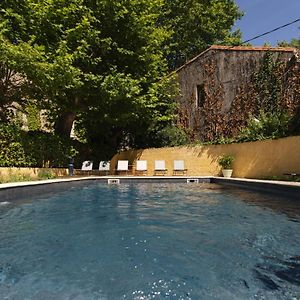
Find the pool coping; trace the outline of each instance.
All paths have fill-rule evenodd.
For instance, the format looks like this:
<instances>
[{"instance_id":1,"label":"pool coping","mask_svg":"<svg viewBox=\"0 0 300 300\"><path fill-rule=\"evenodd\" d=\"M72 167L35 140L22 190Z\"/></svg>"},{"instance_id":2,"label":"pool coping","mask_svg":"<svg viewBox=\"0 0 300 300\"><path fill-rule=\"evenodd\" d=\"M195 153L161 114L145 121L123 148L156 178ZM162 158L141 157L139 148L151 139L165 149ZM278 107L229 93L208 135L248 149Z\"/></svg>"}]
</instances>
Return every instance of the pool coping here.
<instances>
[{"instance_id":1,"label":"pool coping","mask_svg":"<svg viewBox=\"0 0 300 300\"><path fill-rule=\"evenodd\" d=\"M211 183L216 183L225 186L235 187L253 190L260 192L269 193L278 195L279 194L290 197L291 198L300 200L300 182L279 181L267 180L250 179L242 178L232 178L216 177L212 177Z\"/></svg>"},{"instance_id":2,"label":"pool coping","mask_svg":"<svg viewBox=\"0 0 300 300\"><path fill-rule=\"evenodd\" d=\"M250 189L262 192L285 194L294 198L300 198L300 182L275 181L239 178L229 178L210 176L87 176L83 177L75 177L56 179L10 183L0 184L0 202L12 201L18 198L27 198L33 196L45 195L48 193L63 191L72 186L83 187L86 181L93 181L109 183L108 181L111 180L115 183L160 183L164 182L175 183L185 183L189 180L192 182L196 180L201 183L215 183L224 186L236 187Z\"/></svg>"},{"instance_id":3,"label":"pool coping","mask_svg":"<svg viewBox=\"0 0 300 300\"><path fill-rule=\"evenodd\" d=\"M74 177L55 179L40 180L32 181L17 182L0 184L0 189L15 188L27 186L42 185L55 183L70 182L90 180L106 181L106 182L110 179L118 179L122 182L137 181L141 182L144 181L152 182L159 181L182 181L186 182L187 179L211 180L212 176L82 176L80 177Z\"/></svg>"}]
</instances>

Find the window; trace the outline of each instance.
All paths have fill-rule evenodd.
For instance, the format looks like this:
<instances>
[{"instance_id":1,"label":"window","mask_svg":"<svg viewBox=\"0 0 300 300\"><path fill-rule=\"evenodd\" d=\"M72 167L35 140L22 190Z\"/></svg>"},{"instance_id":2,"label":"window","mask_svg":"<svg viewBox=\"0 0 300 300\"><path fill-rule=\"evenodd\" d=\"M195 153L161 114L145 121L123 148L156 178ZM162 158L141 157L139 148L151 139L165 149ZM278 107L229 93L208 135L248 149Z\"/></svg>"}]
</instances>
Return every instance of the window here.
<instances>
[{"instance_id":1,"label":"window","mask_svg":"<svg viewBox=\"0 0 300 300\"><path fill-rule=\"evenodd\" d=\"M197 108L200 108L204 106L205 98L205 93L204 84L201 84L196 86L196 104Z\"/></svg>"}]
</instances>

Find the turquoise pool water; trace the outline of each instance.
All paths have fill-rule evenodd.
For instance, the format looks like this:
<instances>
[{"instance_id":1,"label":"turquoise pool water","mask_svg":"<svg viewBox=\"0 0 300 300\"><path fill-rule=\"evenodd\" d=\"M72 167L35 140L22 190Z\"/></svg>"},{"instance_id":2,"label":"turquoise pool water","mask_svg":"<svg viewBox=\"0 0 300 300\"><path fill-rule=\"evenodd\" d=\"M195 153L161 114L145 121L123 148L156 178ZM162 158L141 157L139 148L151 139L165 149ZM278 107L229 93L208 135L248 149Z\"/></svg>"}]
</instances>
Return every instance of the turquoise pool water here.
<instances>
[{"instance_id":1,"label":"turquoise pool water","mask_svg":"<svg viewBox=\"0 0 300 300\"><path fill-rule=\"evenodd\" d=\"M0 299L77 299L231 299L300 299L300 202L236 189L226 189L214 184L152 184L120 185L88 184L82 189L73 188L65 192L31 200L0 205Z\"/></svg>"}]
</instances>

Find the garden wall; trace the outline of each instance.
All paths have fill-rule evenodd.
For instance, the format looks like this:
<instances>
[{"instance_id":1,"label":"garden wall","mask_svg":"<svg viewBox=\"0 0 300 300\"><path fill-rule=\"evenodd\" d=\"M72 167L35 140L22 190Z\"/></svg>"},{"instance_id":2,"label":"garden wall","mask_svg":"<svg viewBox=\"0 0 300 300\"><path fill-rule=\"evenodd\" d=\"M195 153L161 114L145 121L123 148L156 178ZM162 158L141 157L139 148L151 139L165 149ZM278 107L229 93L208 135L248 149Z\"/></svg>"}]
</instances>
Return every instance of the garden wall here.
<instances>
[{"instance_id":1,"label":"garden wall","mask_svg":"<svg viewBox=\"0 0 300 300\"><path fill-rule=\"evenodd\" d=\"M173 165L173 160L184 160L186 168L188 169L187 174L192 176L196 175L201 176L210 175L217 176L220 172L220 168L217 162L219 156L223 154L231 154L235 156L233 168L234 170L233 177L258 178L269 176L280 176L286 173L300 173L300 136L295 136L274 140L270 140L224 145L194 146L190 146L166 148L157 148L141 150L124 151L114 156L111 162L111 169L116 169L117 160L124 159L128 159L133 167L133 172L135 167L135 161L138 159L148 161L148 175L153 175L154 171L154 160L165 160L168 171L168 175L172 175Z\"/></svg>"},{"instance_id":2,"label":"garden wall","mask_svg":"<svg viewBox=\"0 0 300 300\"><path fill-rule=\"evenodd\" d=\"M125 151L115 155L111 161L111 175L116 168L117 161L121 159L129 160L133 168L133 174L135 169L135 161L139 159L148 161L148 175L153 175L154 171L154 160L165 160L168 171L168 175L172 175L173 167L173 160L184 160L188 176L216 176L220 174L220 168L217 162L218 158L223 154L231 154L235 156L233 168L234 170L233 177L258 178L270 176L280 176L286 173L300 173L300 136L294 136L275 140L271 140L225 145L195 146L187 146L167 148L154 148L150 149ZM46 168L42 169L38 168L0 168L0 178L10 177L23 175L33 178L38 178L41 172L45 173L49 172L58 176L68 176L68 170L63 168Z\"/></svg>"}]
</instances>

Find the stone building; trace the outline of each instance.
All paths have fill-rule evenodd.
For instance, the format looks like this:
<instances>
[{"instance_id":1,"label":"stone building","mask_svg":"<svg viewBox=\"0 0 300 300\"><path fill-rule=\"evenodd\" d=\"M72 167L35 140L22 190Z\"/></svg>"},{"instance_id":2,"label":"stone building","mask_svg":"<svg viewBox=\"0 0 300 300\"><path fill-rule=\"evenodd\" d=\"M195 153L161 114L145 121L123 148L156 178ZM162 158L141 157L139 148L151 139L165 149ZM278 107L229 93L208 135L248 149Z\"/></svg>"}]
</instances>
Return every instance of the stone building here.
<instances>
[{"instance_id":1,"label":"stone building","mask_svg":"<svg viewBox=\"0 0 300 300\"><path fill-rule=\"evenodd\" d=\"M295 48L287 47L277 47L227 46L220 46L214 45L209 48L192 59L176 70L180 89L180 95L178 99L180 110L180 122L189 132L192 139L199 140L211 140L219 136L232 136L238 133L238 126L244 126L246 119L248 106L255 96L251 90L253 74L258 71L262 63L262 60L266 53L272 53L272 59L278 61L282 61L286 68L295 58L297 52ZM233 116L242 115L237 123L232 122Z\"/></svg>"}]
</instances>

